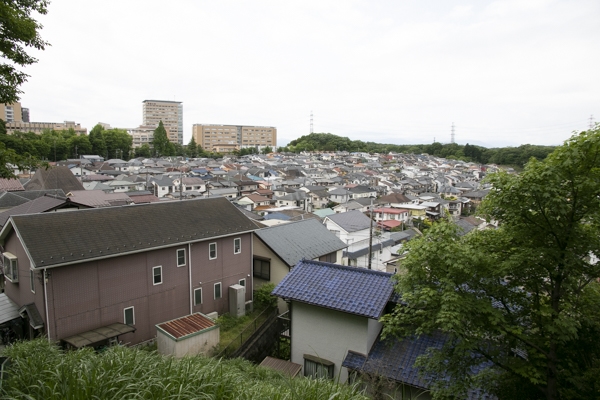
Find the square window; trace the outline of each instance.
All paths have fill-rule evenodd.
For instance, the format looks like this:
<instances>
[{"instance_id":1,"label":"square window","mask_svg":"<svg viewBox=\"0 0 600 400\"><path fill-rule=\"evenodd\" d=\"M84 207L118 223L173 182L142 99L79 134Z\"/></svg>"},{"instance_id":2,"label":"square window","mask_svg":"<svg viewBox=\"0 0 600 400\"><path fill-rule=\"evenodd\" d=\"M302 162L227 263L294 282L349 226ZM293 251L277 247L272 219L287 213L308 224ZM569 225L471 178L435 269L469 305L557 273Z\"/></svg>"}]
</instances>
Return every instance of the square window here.
<instances>
[{"instance_id":1,"label":"square window","mask_svg":"<svg viewBox=\"0 0 600 400\"><path fill-rule=\"evenodd\" d=\"M330 361L306 354L304 356L304 374L306 377L319 378L326 378L333 379L334 363L330 362Z\"/></svg>"},{"instance_id":2,"label":"square window","mask_svg":"<svg viewBox=\"0 0 600 400\"><path fill-rule=\"evenodd\" d=\"M162 266L157 266L152 268L153 278L153 285L157 285L162 283Z\"/></svg>"},{"instance_id":3,"label":"square window","mask_svg":"<svg viewBox=\"0 0 600 400\"><path fill-rule=\"evenodd\" d=\"M124 323L127 325L135 325L134 307L129 307L124 309Z\"/></svg>"},{"instance_id":4,"label":"square window","mask_svg":"<svg viewBox=\"0 0 600 400\"><path fill-rule=\"evenodd\" d=\"M234 241L234 254L238 254L241 253L241 238L235 238Z\"/></svg>"},{"instance_id":5,"label":"square window","mask_svg":"<svg viewBox=\"0 0 600 400\"><path fill-rule=\"evenodd\" d=\"M186 264L186 260L185 249L178 249L177 252L177 265L178 267L185 266Z\"/></svg>"},{"instance_id":6,"label":"square window","mask_svg":"<svg viewBox=\"0 0 600 400\"><path fill-rule=\"evenodd\" d=\"M253 264L253 276L262 279L266 280L270 280L270 260L255 258Z\"/></svg>"},{"instance_id":7,"label":"square window","mask_svg":"<svg viewBox=\"0 0 600 400\"><path fill-rule=\"evenodd\" d=\"M246 284L246 279L242 279L240 280L239 281L239 285L244 286L245 288Z\"/></svg>"},{"instance_id":8,"label":"square window","mask_svg":"<svg viewBox=\"0 0 600 400\"><path fill-rule=\"evenodd\" d=\"M209 246L209 259L216 259L217 257L217 243L210 243Z\"/></svg>"},{"instance_id":9,"label":"square window","mask_svg":"<svg viewBox=\"0 0 600 400\"><path fill-rule=\"evenodd\" d=\"M202 288L198 288L194 289L194 305L201 305L202 303Z\"/></svg>"},{"instance_id":10,"label":"square window","mask_svg":"<svg viewBox=\"0 0 600 400\"><path fill-rule=\"evenodd\" d=\"M337 252L333 252L319 257L319 261L322 261L332 263L336 263L337 261Z\"/></svg>"},{"instance_id":11,"label":"square window","mask_svg":"<svg viewBox=\"0 0 600 400\"><path fill-rule=\"evenodd\" d=\"M218 299L222 297L221 290L221 284L220 282L214 284L214 299Z\"/></svg>"}]
</instances>

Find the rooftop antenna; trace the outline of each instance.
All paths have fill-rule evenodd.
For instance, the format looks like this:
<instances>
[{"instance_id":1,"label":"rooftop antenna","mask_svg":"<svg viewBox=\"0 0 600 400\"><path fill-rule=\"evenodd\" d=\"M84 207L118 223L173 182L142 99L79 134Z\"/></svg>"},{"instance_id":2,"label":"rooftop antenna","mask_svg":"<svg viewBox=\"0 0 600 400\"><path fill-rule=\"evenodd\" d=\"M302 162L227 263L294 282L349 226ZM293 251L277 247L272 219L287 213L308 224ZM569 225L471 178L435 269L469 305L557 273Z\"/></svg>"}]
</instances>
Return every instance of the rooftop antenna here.
<instances>
[{"instance_id":1,"label":"rooftop antenna","mask_svg":"<svg viewBox=\"0 0 600 400\"><path fill-rule=\"evenodd\" d=\"M311 109L310 120L310 132L312 135L313 131L313 113Z\"/></svg>"},{"instance_id":2,"label":"rooftop antenna","mask_svg":"<svg viewBox=\"0 0 600 400\"><path fill-rule=\"evenodd\" d=\"M451 143L455 143L455 127L454 123L452 123L451 130Z\"/></svg>"}]
</instances>

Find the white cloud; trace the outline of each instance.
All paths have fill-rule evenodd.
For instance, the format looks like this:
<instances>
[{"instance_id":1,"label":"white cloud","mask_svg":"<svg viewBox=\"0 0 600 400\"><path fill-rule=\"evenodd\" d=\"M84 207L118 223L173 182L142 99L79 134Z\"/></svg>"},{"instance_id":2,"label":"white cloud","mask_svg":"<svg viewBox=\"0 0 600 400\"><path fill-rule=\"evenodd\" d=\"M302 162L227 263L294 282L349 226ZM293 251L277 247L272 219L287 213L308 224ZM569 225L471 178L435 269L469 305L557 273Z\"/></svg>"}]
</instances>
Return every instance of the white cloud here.
<instances>
[{"instance_id":1,"label":"white cloud","mask_svg":"<svg viewBox=\"0 0 600 400\"><path fill-rule=\"evenodd\" d=\"M456 5L439 2L235 1L120 1L86 2L67 0L51 3L48 15L40 18L44 25L43 36L53 45L38 55L40 62L27 70L33 75L24 88L23 105L30 108L33 120L48 121L76 120L90 129L99 120L121 128L140 125L143 99L175 99L184 103L185 141L189 140L192 123L217 123L277 125L280 145L309 132L309 110L314 110L314 129L357 139L399 143L448 142L452 121L456 126L456 138L459 143L480 142L489 146L526 143L557 144L566 139L574 129L585 129L590 114L600 115L598 96L600 83L595 77L600 57L596 49L600 28L596 21L600 5L592 0L466 2Z\"/></svg>"}]
</instances>

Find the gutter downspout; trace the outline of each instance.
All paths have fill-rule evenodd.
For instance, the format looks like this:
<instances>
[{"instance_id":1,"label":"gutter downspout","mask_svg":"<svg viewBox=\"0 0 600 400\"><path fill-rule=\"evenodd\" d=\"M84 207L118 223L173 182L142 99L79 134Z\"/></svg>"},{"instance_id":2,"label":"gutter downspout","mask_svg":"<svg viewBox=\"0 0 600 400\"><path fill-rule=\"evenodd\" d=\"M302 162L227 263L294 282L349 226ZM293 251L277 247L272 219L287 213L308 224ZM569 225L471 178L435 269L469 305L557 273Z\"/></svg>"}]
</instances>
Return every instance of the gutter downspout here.
<instances>
[{"instance_id":1,"label":"gutter downspout","mask_svg":"<svg viewBox=\"0 0 600 400\"><path fill-rule=\"evenodd\" d=\"M48 305L47 284L47 270L45 269L43 270L44 292L44 300L46 319L46 325L47 331L48 341L51 341L50 326L49 316Z\"/></svg>"},{"instance_id":2,"label":"gutter downspout","mask_svg":"<svg viewBox=\"0 0 600 400\"><path fill-rule=\"evenodd\" d=\"M194 313L193 312L193 298L192 283L191 262L191 243L188 243L188 261L189 281L189 285L190 305L190 314Z\"/></svg>"}]
</instances>

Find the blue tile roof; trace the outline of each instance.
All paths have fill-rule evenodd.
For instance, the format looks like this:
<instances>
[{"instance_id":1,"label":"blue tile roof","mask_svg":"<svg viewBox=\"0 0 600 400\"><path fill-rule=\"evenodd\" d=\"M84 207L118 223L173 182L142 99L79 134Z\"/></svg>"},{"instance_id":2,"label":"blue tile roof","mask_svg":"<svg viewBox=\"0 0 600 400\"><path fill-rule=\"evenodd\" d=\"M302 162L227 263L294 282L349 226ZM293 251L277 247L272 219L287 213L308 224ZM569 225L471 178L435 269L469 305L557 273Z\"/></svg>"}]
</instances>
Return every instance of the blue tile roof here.
<instances>
[{"instance_id":1,"label":"blue tile roof","mask_svg":"<svg viewBox=\"0 0 600 400\"><path fill-rule=\"evenodd\" d=\"M374 319L378 319L382 315L383 311L393 292L392 274L383 272L316 261L301 260L271 293L287 300L297 301Z\"/></svg>"},{"instance_id":2,"label":"blue tile roof","mask_svg":"<svg viewBox=\"0 0 600 400\"><path fill-rule=\"evenodd\" d=\"M401 339L395 338L390 338L383 340L379 337L367 356L349 350L342 364L343 367L367 373L375 373L400 383L423 389L429 389L430 378L419 376L419 368L413 367L417 357L426 353L429 348L441 349L447 341L447 336L440 332L435 332L430 335L412 336ZM480 388L470 389L467 395L467 399L495 399L495 397L483 392ZM472 372L476 373L490 364L483 363Z\"/></svg>"},{"instance_id":3,"label":"blue tile roof","mask_svg":"<svg viewBox=\"0 0 600 400\"><path fill-rule=\"evenodd\" d=\"M353 370L362 371L364 364L368 357L360 353L349 350L346 357L343 362L342 366Z\"/></svg>"}]
</instances>

